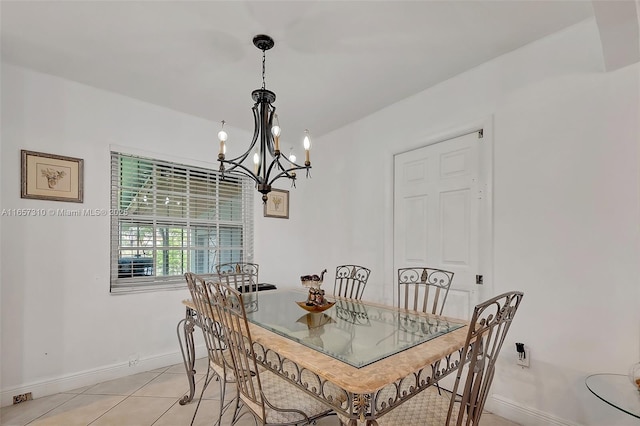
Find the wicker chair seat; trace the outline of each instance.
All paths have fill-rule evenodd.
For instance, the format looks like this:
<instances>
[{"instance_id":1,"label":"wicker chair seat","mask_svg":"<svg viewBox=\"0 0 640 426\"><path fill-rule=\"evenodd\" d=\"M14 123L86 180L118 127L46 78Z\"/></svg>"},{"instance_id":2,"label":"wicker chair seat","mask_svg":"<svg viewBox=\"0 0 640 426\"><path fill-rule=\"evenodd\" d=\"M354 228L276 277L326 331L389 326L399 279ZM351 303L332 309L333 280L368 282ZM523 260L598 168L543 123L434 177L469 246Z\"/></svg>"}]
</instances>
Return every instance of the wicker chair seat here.
<instances>
[{"instance_id":1,"label":"wicker chair seat","mask_svg":"<svg viewBox=\"0 0 640 426\"><path fill-rule=\"evenodd\" d=\"M227 382L231 382L235 381L234 377L233 366L233 361L231 351L225 350L221 352L226 364L226 368L218 362L215 361L210 358L209 361L210 367L215 373L219 377L225 377L226 372Z\"/></svg>"},{"instance_id":2,"label":"wicker chair seat","mask_svg":"<svg viewBox=\"0 0 640 426\"><path fill-rule=\"evenodd\" d=\"M317 399L300 390L296 390L293 386L284 379L273 373L267 370L260 370L260 379L263 395L266 397L264 407L265 407L266 419L262 419L265 424L299 424L304 423L304 418L299 413L290 411L281 411L273 407L281 407L294 408L305 413L311 420L324 416L331 411L328 406ZM240 397L247 406L254 407L255 405L250 399L246 398L245 399L241 393ZM254 413L259 416L261 411L255 407ZM257 381L255 375L252 380Z\"/></svg>"},{"instance_id":3,"label":"wicker chair seat","mask_svg":"<svg viewBox=\"0 0 640 426\"><path fill-rule=\"evenodd\" d=\"M439 395L437 387L431 387L426 389L419 394L405 402L388 413L376 419L378 426L442 426L447 424L446 420L450 402L449 396ZM457 410L454 410L449 424L456 424L457 418ZM348 424L349 419L339 415L341 424Z\"/></svg>"}]
</instances>

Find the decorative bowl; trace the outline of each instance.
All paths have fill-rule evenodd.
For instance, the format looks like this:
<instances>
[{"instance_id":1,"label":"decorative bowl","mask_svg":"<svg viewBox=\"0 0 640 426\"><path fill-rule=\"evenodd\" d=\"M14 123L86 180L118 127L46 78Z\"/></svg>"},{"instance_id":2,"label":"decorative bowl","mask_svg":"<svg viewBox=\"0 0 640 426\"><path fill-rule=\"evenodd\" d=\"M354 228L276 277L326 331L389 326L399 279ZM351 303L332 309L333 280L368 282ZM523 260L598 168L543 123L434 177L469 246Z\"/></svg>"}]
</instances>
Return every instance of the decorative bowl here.
<instances>
[{"instance_id":1,"label":"decorative bowl","mask_svg":"<svg viewBox=\"0 0 640 426\"><path fill-rule=\"evenodd\" d=\"M316 313L324 312L326 310L332 307L335 303L336 302L332 302L328 301L325 304L321 305L307 305L307 302L303 301L301 302L296 302L299 306L309 312Z\"/></svg>"}]
</instances>

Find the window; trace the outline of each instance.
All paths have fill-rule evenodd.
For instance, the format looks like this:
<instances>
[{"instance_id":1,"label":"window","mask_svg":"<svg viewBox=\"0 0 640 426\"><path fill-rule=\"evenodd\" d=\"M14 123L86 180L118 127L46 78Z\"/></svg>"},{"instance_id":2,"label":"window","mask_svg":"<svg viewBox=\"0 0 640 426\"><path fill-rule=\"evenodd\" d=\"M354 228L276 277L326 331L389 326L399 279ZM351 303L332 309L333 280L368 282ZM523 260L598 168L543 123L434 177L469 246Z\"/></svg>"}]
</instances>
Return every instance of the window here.
<instances>
[{"instance_id":1,"label":"window","mask_svg":"<svg viewBox=\"0 0 640 426\"><path fill-rule=\"evenodd\" d=\"M251 183L245 178L226 175L223 181L217 171L112 152L111 157L112 180L111 184L112 206L114 213L111 218L111 292L118 292L182 287L186 285L183 274L187 272L202 274L215 272L215 265L228 262L251 262L253 257L253 193Z\"/></svg>"}]
</instances>

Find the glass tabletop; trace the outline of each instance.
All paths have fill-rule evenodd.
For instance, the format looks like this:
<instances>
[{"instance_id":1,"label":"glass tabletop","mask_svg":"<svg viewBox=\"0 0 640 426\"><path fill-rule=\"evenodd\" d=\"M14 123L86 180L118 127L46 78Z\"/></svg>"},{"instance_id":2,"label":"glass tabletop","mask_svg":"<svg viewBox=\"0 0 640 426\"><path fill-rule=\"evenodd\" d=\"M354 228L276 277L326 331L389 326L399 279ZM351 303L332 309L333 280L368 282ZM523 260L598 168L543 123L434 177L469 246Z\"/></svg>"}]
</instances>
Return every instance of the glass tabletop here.
<instances>
[{"instance_id":1,"label":"glass tabletop","mask_svg":"<svg viewBox=\"0 0 640 426\"><path fill-rule=\"evenodd\" d=\"M402 311L392 307L381 307L354 300L335 299L335 305L323 312L309 313L295 302L306 301L306 292L281 290L260 293L257 302L247 304L247 319L253 323L353 366L359 368L465 326L464 321L454 321L435 316L428 316Z\"/></svg>"},{"instance_id":2,"label":"glass tabletop","mask_svg":"<svg viewBox=\"0 0 640 426\"><path fill-rule=\"evenodd\" d=\"M630 381L627 375L615 374L595 374L588 376L585 380L585 384L590 391L599 398L610 405L636 418L640 418L640 393L637 389Z\"/></svg>"}]
</instances>

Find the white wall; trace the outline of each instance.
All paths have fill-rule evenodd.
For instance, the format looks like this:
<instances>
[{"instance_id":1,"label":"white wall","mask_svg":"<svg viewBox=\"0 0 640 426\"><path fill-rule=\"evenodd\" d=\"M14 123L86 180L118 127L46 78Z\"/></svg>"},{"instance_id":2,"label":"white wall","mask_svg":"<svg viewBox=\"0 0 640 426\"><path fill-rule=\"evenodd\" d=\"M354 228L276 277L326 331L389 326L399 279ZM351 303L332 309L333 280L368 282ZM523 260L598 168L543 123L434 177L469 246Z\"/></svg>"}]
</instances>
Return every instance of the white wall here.
<instances>
[{"instance_id":1,"label":"white wall","mask_svg":"<svg viewBox=\"0 0 640 426\"><path fill-rule=\"evenodd\" d=\"M187 290L119 295L109 295L110 217L49 217L1 217L2 249L1 295L2 330L1 381L2 405L9 404L11 395L32 391L35 397L181 361L175 333L176 322L185 314L180 301L189 297ZM6 64L2 68L1 209L68 209L108 209L110 205L110 144L187 164L201 165L208 158L216 169L219 123L214 123L58 78ZM20 149L31 150L83 158L85 167L84 180L85 197L82 204L20 199ZM247 133L229 127L228 132L237 140L250 140ZM134 368L128 368L129 356L138 356L141 362Z\"/></svg>"},{"instance_id":2,"label":"white wall","mask_svg":"<svg viewBox=\"0 0 640 426\"><path fill-rule=\"evenodd\" d=\"M364 297L391 302L393 286L393 155L420 146L435 135L450 133L471 123L493 120L494 182L493 283L487 283L494 294L516 289L525 291L523 303L506 342L492 390L491 408L523 424L580 424L591 425L638 424L634 420L601 402L586 390L583 379L590 373L605 372L625 373L631 364L640 360L639 209L639 64L605 74L596 24L590 20L483 65L315 141L312 152L313 180L301 182L292 196L288 226L275 222L272 229L262 229L256 257L263 264L289 265L276 272L261 268L261 275L270 274L275 282L294 282L298 275L329 268L331 281L337 264L354 262L369 266L373 271ZM515 340L532 347L530 369L515 366ZM267 250L277 240L281 250Z\"/></svg>"}]
</instances>

